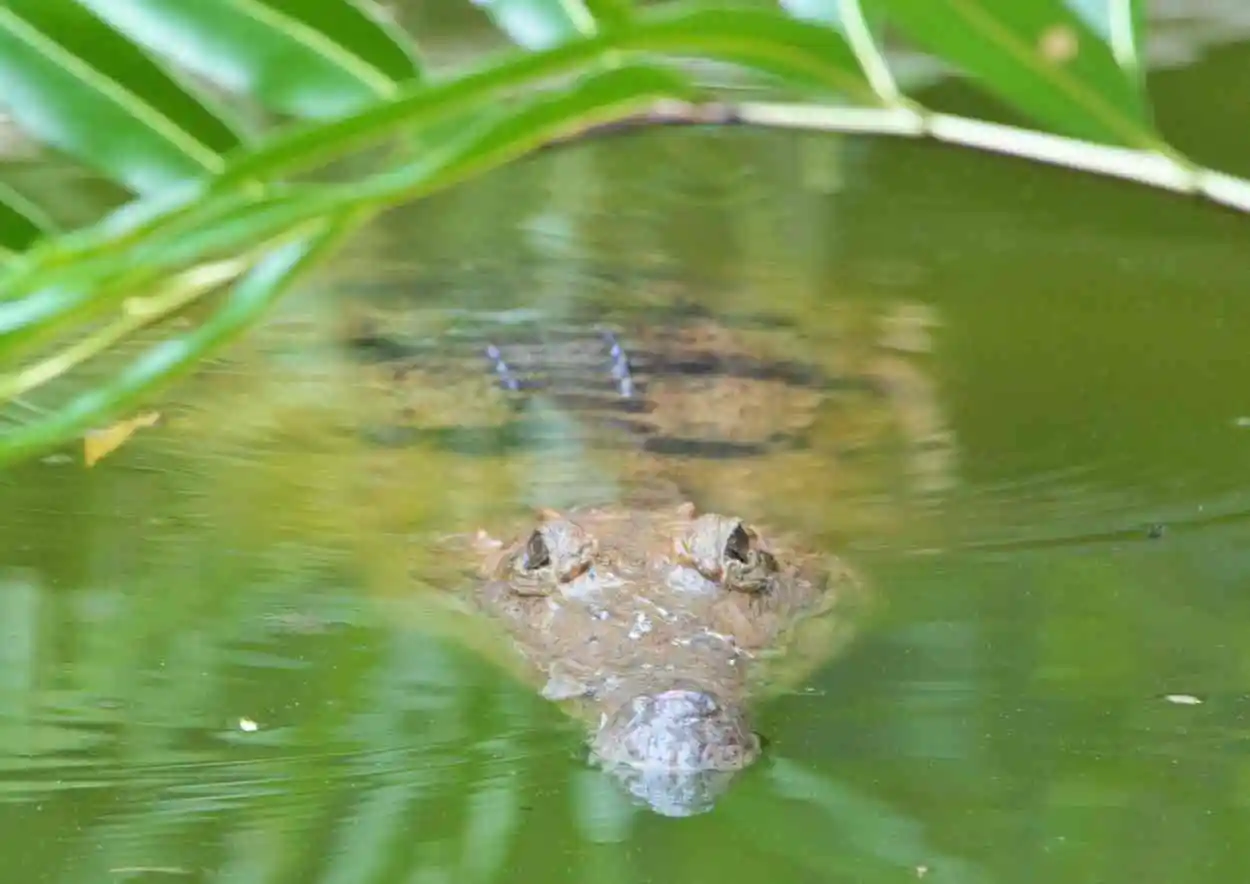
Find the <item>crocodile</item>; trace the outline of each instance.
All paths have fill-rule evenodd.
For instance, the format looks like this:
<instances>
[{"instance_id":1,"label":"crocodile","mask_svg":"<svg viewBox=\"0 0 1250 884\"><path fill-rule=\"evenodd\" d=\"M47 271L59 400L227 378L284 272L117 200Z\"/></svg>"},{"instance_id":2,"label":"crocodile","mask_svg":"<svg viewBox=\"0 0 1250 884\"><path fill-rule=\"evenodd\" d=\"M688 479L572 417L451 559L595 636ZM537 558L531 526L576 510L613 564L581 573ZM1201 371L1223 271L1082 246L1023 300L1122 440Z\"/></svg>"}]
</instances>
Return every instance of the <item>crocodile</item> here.
<instances>
[{"instance_id":1,"label":"crocodile","mask_svg":"<svg viewBox=\"0 0 1250 884\"><path fill-rule=\"evenodd\" d=\"M523 455L534 446L568 444L568 435L582 429L594 449L613 452L612 468L633 464L626 490L606 499L590 493L560 510L540 507L522 531L501 540L481 530L472 545L471 605L478 616L501 627L516 652L501 658L494 643L486 652L504 665L517 664L545 698L561 704L587 725L589 759L622 783L633 798L664 815L685 816L710 809L738 772L751 766L764 751L749 712L759 697L799 679L848 635L850 618L831 615L862 581L823 541L806 546L755 524L770 503L793 514L801 507L838 505L825 485L865 471L832 469L822 423L833 413L839 455L848 455L900 427L910 439L941 435L930 390L907 365L907 356L925 348L924 317L896 315L876 329L881 339L859 347L851 336L834 350L785 323L763 319L733 322L687 303L556 320L538 312L425 309L406 303L396 311L355 311L340 339L366 379L357 399L369 437L388 446L427 445L472 453ZM571 417L543 438L541 404ZM706 466L713 478L700 489L697 479ZM428 582L433 573L425 562L417 573ZM566 480L581 492L581 477Z\"/></svg>"},{"instance_id":2,"label":"crocodile","mask_svg":"<svg viewBox=\"0 0 1250 884\"><path fill-rule=\"evenodd\" d=\"M475 541L481 564L473 596L474 608L501 624L544 697L563 704L589 725L589 760L619 780L635 800L666 816L686 816L710 810L736 773L752 765L761 755L761 739L751 725L750 702L777 682L780 665L816 655L786 656L797 644L817 643L825 652L846 624L827 615L860 584L856 574L834 555L818 555L734 516L698 511L690 501L667 505L593 504L562 511L540 510L531 526L506 542L480 532Z\"/></svg>"},{"instance_id":3,"label":"crocodile","mask_svg":"<svg viewBox=\"0 0 1250 884\"><path fill-rule=\"evenodd\" d=\"M940 489L950 478L950 443L929 377L914 361L927 346L928 317L923 311L900 309L876 320L865 335L852 331L833 342L773 317L729 318L688 303L630 311L628 317L576 315L560 323L544 315L495 316L412 308L354 314L343 337L360 376L357 401L368 437L392 445L419 443L454 451L515 455L564 446L611 454L611 468L629 472L627 483L658 476L678 482L687 494L753 514L764 504L755 490L767 486L786 499L881 498L882 484L902 476L920 490ZM901 471L896 458L888 476L871 473L870 463L890 444L906 458Z\"/></svg>"}]
</instances>

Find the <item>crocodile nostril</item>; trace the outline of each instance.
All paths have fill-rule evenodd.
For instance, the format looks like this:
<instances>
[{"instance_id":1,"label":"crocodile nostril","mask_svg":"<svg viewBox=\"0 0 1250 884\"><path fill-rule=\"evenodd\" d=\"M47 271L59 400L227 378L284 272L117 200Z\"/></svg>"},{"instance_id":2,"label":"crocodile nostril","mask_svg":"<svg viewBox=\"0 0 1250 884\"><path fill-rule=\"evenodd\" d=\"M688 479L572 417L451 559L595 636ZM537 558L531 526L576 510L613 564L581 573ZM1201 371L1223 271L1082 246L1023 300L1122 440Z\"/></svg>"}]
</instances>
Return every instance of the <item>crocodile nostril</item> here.
<instances>
[{"instance_id":1,"label":"crocodile nostril","mask_svg":"<svg viewBox=\"0 0 1250 884\"><path fill-rule=\"evenodd\" d=\"M724 552L726 557L744 564L748 562L751 549L751 538L740 522L732 530L727 540Z\"/></svg>"},{"instance_id":2,"label":"crocodile nostril","mask_svg":"<svg viewBox=\"0 0 1250 884\"><path fill-rule=\"evenodd\" d=\"M536 530L530 536L526 548L524 566L527 570L535 570L548 566L551 561L549 549L540 531Z\"/></svg>"}]
</instances>

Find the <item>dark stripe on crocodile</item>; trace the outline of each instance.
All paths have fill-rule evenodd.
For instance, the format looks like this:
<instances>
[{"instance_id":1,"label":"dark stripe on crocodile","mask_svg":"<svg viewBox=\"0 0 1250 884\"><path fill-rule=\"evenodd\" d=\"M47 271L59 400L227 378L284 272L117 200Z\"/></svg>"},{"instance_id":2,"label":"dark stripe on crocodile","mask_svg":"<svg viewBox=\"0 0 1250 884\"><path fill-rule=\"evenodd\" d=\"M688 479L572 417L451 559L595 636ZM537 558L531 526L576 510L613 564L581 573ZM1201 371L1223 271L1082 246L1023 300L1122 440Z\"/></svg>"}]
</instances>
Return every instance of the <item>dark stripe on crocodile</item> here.
<instances>
[{"instance_id":1,"label":"dark stripe on crocodile","mask_svg":"<svg viewBox=\"0 0 1250 884\"><path fill-rule=\"evenodd\" d=\"M366 362L394 364L397 381L410 371L424 371L434 378L463 376L479 372L492 377L507 394L513 417L505 426L436 428L389 427L372 429L368 435L383 444L408 444L421 440L449 449L481 454L516 448L558 448L570 441L529 413L534 393L544 393L559 409L597 425L622 431L620 440L598 439L598 445L628 444L628 440L655 454L715 459L757 456L779 448L803 446L802 436L779 432L764 440L746 442L667 435L644 419L656 406L647 394L655 382L682 377L712 380L719 378L771 382L817 391L875 391L875 385L866 378L827 376L817 367L790 360L774 361L688 349L678 355L662 352L667 338L677 350L684 346L677 336L657 328L652 349L630 349L613 330L542 326L539 334L504 337L499 324L488 331L454 330L428 342L408 343L374 332L359 333L350 340L351 349Z\"/></svg>"}]
</instances>

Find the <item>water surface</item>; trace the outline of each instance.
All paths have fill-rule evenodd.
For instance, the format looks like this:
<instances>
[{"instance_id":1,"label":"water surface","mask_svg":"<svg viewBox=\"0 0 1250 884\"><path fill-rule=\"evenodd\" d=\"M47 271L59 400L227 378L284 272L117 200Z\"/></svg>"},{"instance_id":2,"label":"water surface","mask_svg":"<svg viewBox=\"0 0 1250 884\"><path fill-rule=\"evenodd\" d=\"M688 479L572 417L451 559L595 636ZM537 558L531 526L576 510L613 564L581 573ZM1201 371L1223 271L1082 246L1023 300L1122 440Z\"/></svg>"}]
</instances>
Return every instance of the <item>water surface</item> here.
<instances>
[{"instance_id":1,"label":"water surface","mask_svg":"<svg viewBox=\"0 0 1250 884\"><path fill-rule=\"evenodd\" d=\"M0 844L10 877L27 881L759 881L1186 881L1237 880L1247 869L1245 748L1250 486L1249 229L1241 218L1147 192L985 156L886 141L686 131L563 151L386 218L267 325L161 404L168 420L90 472L56 458L6 475L0 615ZM738 501L844 555L864 571L880 603L849 646L758 709L771 751L708 815L676 821L638 810L582 761L581 729L490 660L427 599L446 576L427 553L429 533L506 520L546 495L593 480L609 492L628 477L617 455L587 447L558 409L540 416L547 435L575 440L553 457L372 444L357 431L374 401L350 366L325 354L349 302L428 312L534 309L556 316L633 297L659 303L679 296L731 317L770 315L804 328L810 356L833 353L860 319L918 310L931 319L929 350L906 358L930 384L924 413L950 444L936 463L869 453L858 461L727 464L694 478L708 501ZM1234 138L1190 123L1219 116L1220 84L1250 71L1250 46L1158 77L1162 122L1183 146L1238 172ZM933 98L969 107L969 93L944 85Z\"/></svg>"}]
</instances>

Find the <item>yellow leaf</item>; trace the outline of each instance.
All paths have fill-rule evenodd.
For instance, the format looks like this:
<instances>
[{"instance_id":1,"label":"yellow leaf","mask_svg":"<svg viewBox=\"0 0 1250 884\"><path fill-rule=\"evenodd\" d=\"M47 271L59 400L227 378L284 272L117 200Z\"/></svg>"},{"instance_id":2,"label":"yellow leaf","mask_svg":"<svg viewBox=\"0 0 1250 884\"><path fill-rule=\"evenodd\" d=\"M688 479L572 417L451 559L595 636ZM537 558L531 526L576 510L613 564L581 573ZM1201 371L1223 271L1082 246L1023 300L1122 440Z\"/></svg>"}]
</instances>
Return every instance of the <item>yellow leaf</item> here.
<instances>
[{"instance_id":1,"label":"yellow leaf","mask_svg":"<svg viewBox=\"0 0 1250 884\"><path fill-rule=\"evenodd\" d=\"M146 412L128 420L121 421L103 429L89 430L84 437L84 460L86 467L90 467L122 445L137 429L154 426L160 419L160 412Z\"/></svg>"}]
</instances>

